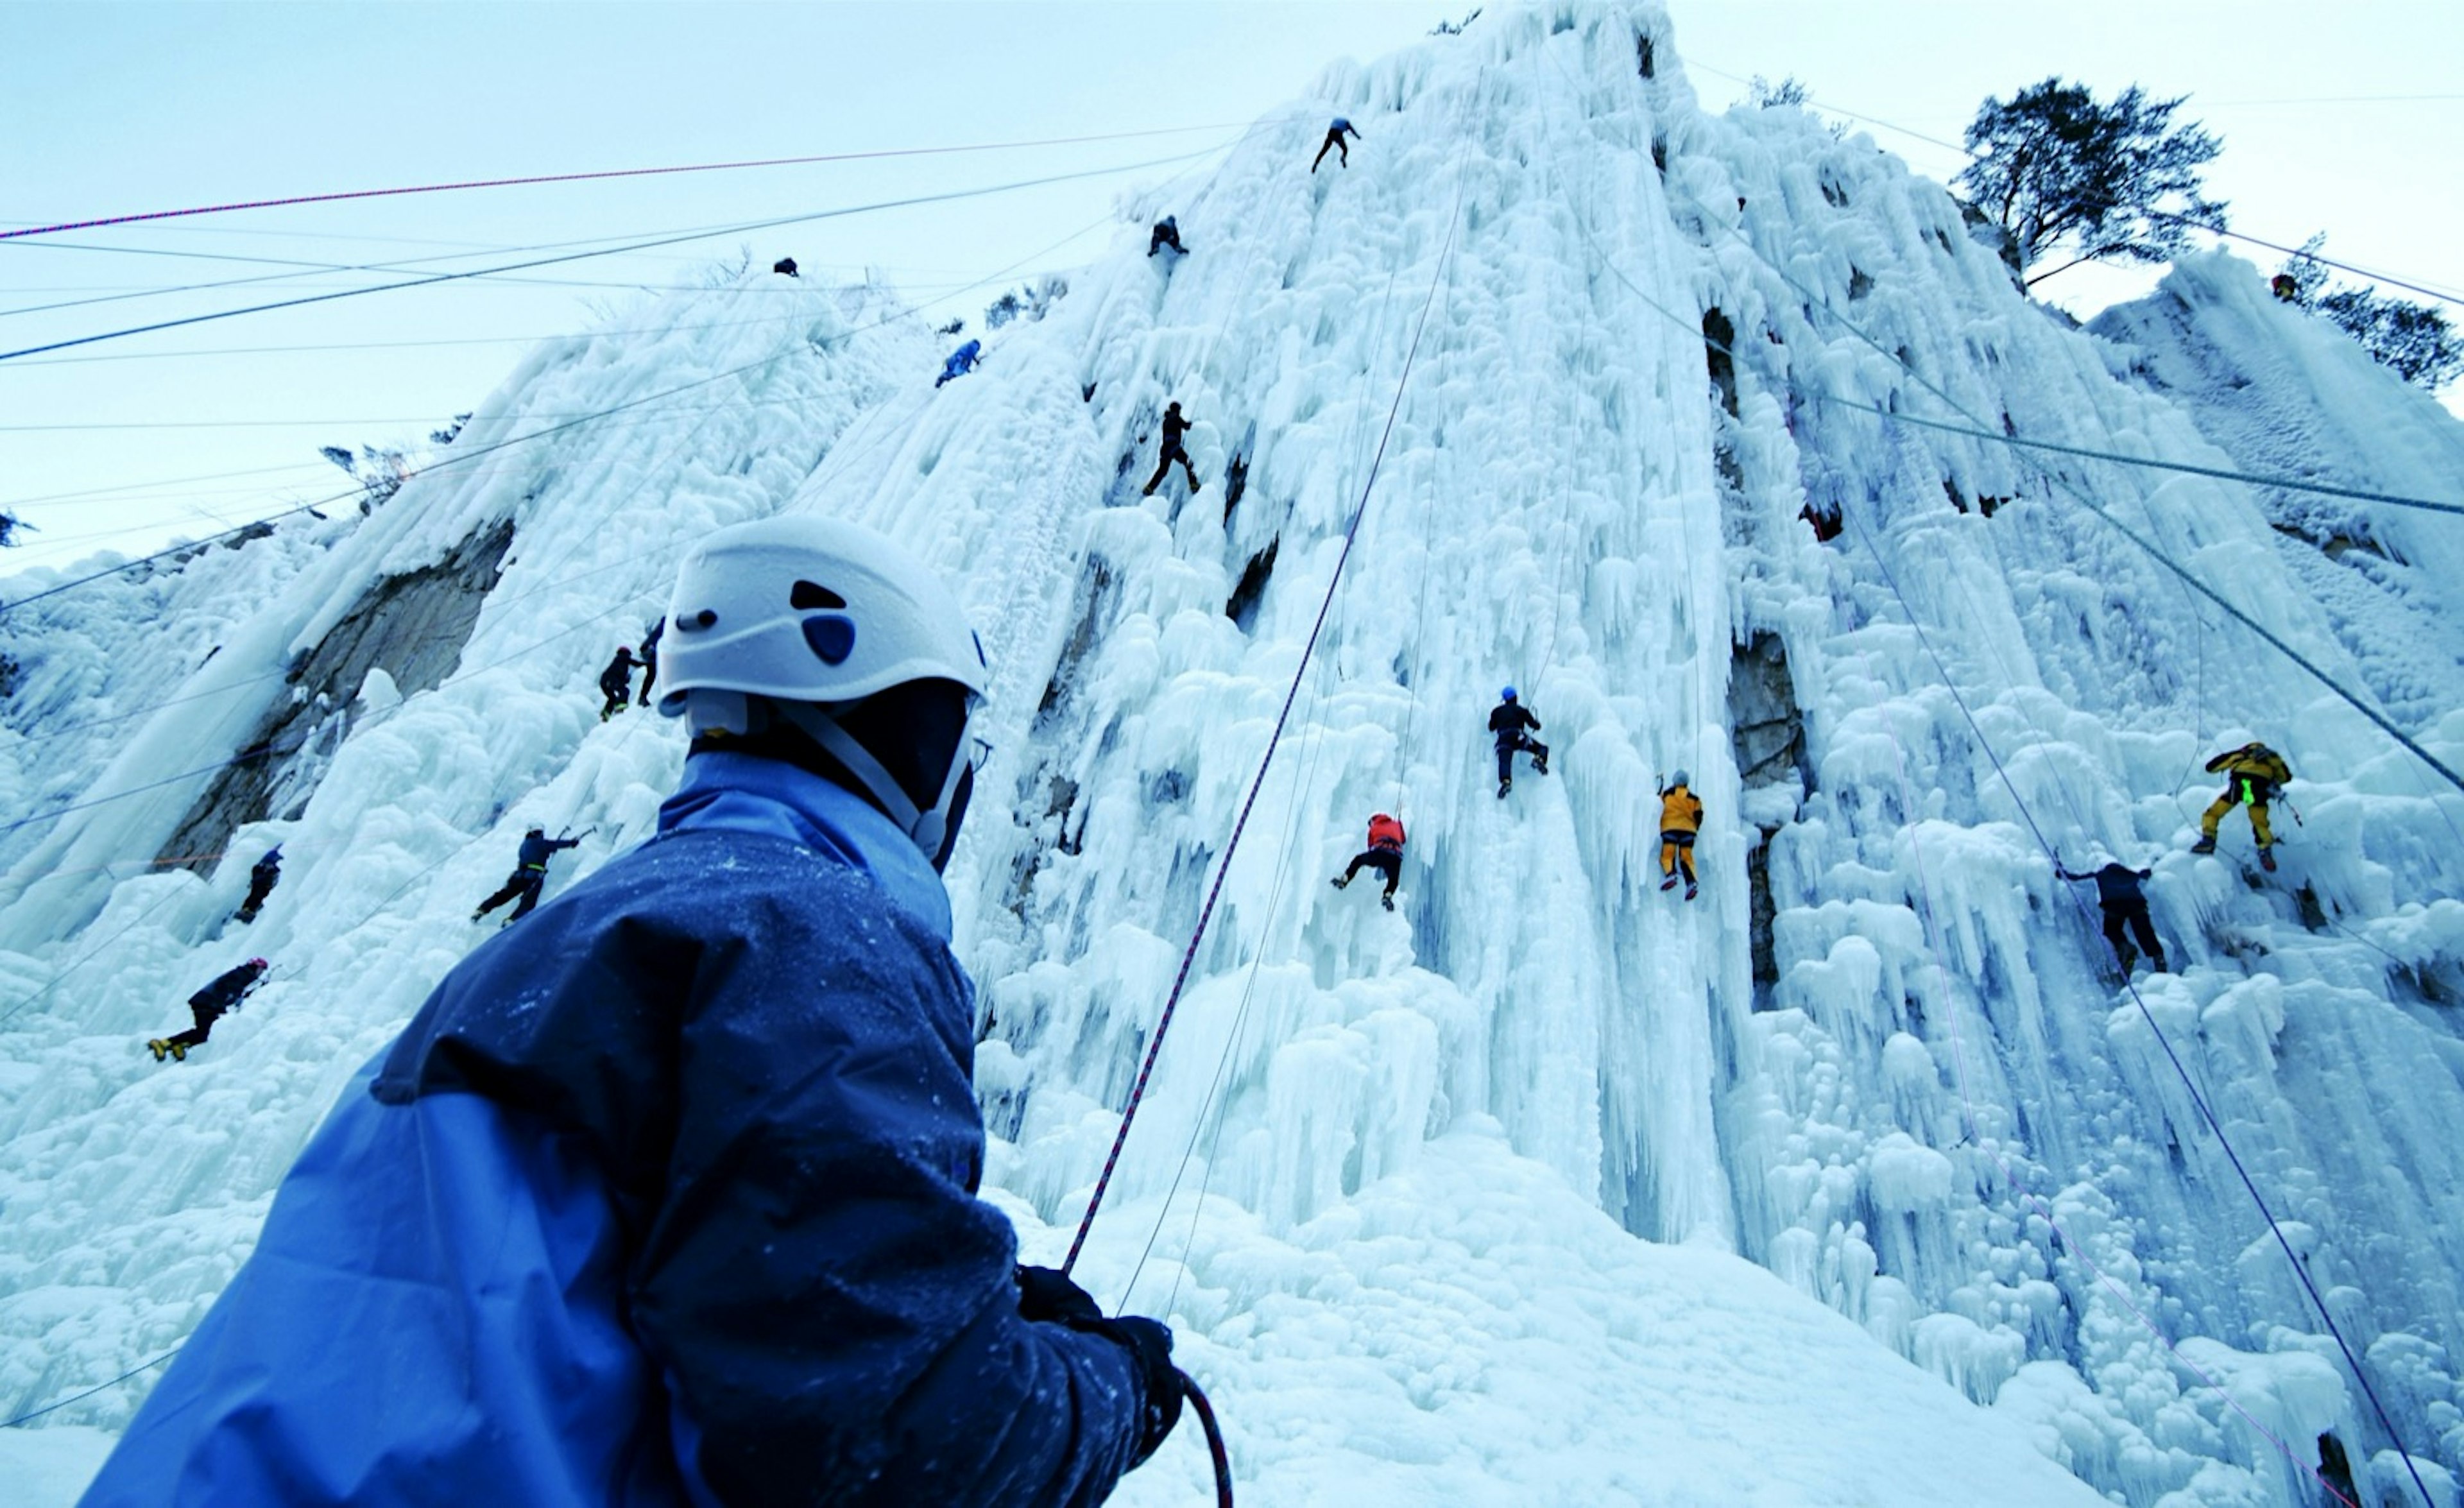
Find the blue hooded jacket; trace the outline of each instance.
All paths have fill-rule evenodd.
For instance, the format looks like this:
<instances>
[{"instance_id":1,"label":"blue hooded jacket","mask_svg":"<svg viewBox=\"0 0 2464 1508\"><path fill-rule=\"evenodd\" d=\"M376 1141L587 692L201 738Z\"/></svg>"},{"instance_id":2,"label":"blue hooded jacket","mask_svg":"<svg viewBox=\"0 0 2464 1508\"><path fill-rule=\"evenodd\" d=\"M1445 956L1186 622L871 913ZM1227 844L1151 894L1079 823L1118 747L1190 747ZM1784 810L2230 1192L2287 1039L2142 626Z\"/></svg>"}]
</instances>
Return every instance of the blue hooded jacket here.
<instances>
[{"instance_id":1,"label":"blue hooded jacket","mask_svg":"<svg viewBox=\"0 0 2464 1508\"><path fill-rule=\"evenodd\" d=\"M976 1195L984 1138L972 1086L971 989L949 950L947 895L922 854L869 805L815 775L766 759L705 752L662 810L660 833L479 949L448 976L395 1043L357 1077L278 1190L256 1250L173 1363L83 1500L91 1508L251 1503L385 1505L1096 1504L1139 1447L1143 1383L1131 1352L1109 1338L1019 1316L1010 1225Z\"/></svg>"}]
</instances>

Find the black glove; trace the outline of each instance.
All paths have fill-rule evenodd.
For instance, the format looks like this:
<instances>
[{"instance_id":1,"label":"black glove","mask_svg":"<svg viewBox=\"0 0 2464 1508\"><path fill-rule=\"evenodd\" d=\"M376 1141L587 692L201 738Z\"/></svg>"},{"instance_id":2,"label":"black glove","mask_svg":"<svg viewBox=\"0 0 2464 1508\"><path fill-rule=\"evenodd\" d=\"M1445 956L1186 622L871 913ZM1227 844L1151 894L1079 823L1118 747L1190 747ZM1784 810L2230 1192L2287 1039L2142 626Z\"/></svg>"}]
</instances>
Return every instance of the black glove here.
<instances>
[{"instance_id":1,"label":"black glove","mask_svg":"<svg viewBox=\"0 0 2464 1508\"><path fill-rule=\"evenodd\" d=\"M1180 1371L1171 1363L1172 1336L1165 1324L1148 1318L1134 1316L1102 1320L1085 1328L1096 1329L1128 1347L1140 1368L1144 1400L1143 1431L1132 1467L1142 1464L1157 1450L1179 1421L1185 1397Z\"/></svg>"},{"instance_id":2,"label":"black glove","mask_svg":"<svg viewBox=\"0 0 2464 1508\"><path fill-rule=\"evenodd\" d=\"M1185 1399L1179 1374L1171 1362L1172 1337L1167 1326L1145 1317L1105 1318L1096 1302L1066 1274L1057 1270L1021 1265L1014 1269L1021 1317L1030 1321L1058 1322L1076 1330L1103 1336L1129 1350L1139 1371L1144 1404L1141 1436L1133 1465L1144 1463L1177 1426Z\"/></svg>"},{"instance_id":3,"label":"black glove","mask_svg":"<svg viewBox=\"0 0 2464 1508\"><path fill-rule=\"evenodd\" d=\"M1050 1321L1080 1326L1103 1321L1101 1311L1094 1299L1060 1270L1021 1265L1014 1269L1014 1279L1019 1290L1019 1311L1022 1318L1031 1321Z\"/></svg>"}]
</instances>

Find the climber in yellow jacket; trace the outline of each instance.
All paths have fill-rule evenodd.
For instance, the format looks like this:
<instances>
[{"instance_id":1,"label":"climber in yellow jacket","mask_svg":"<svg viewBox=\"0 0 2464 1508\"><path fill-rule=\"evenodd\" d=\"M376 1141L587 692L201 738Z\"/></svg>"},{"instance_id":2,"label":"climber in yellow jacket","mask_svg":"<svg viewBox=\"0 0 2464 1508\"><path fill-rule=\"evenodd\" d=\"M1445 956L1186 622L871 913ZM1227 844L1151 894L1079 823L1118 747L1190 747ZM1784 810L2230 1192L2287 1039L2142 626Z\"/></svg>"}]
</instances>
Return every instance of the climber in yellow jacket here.
<instances>
[{"instance_id":1,"label":"climber in yellow jacket","mask_svg":"<svg viewBox=\"0 0 2464 1508\"><path fill-rule=\"evenodd\" d=\"M2262 743L2255 741L2214 757L2205 766L2208 771L2227 773L2228 787L2201 815L2202 837L2191 847L2194 854L2214 853L2219 824L2235 804L2247 807L2261 866L2272 873L2277 867L2271 850L2274 842L2267 807L2292 776L2284 759Z\"/></svg>"},{"instance_id":2,"label":"climber in yellow jacket","mask_svg":"<svg viewBox=\"0 0 2464 1508\"><path fill-rule=\"evenodd\" d=\"M1684 898L1691 901L1699 892L1692 853L1703 816L1703 803L1688 789L1689 773L1680 768L1660 793L1662 799L1661 861L1663 874L1662 892L1677 886L1681 872L1685 886Z\"/></svg>"}]
</instances>

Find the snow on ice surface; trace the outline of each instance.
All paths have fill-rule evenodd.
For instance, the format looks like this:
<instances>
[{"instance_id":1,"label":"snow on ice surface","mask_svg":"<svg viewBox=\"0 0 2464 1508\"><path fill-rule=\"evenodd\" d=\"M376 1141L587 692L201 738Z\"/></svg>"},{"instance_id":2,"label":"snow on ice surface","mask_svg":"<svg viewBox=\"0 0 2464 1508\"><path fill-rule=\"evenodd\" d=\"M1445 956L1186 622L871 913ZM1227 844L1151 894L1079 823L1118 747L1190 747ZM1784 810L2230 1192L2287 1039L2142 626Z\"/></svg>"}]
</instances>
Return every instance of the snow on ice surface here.
<instances>
[{"instance_id":1,"label":"snow on ice surface","mask_svg":"<svg viewBox=\"0 0 2464 1508\"><path fill-rule=\"evenodd\" d=\"M1376 65L1333 67L1292 116L1349 115L1366 139L1310 176L1317 125L1261 125L1201 188L1130 197L1131 233L1042 319L990 333L980 369L935 390L940 344L853 293L811 292L809 323L698 335L714 297L669 298L673 335L558 342L517 369L460 444L752 365L738 378L412 486L368 522L308 526L0 619L41 699L5 704L11 809L109 795L227 755L301 650L370 585L510 518L516 543L451 677L398 702L378 683L299 813L245 829L210 880L92 868L158 851L196 781L4 834L0 1028L0 1408L35 1408L134 1366L185 1336L248 1250L273 1186L341 1084L479 935L464 919L528 823L597 829L556 885L643 835L682 753L672 725L595 720L597 668L642 632L685 544L727 520L809 508L884 526L952 573L996 663L995 759L951 876L961 954L981 984L991 1185L1036 1259L1062 1252L1316 615L1427 297L1435 299L1367 516L1082 1274L1105 1300L1167 1316L1226 1418L1247 1501L1577 1501L2305 1503L2322 1430L2393 1490L2406 1479L2084 912L2035 844L2143 863L2176 975L2142 979L2144 999L2274 1205L2415 1453L2464 1466L2456 1273L2464 1265L2463 906L2452 899L2464 800L2084 511L2080 494L2134 526L2453 763L2464 753L2456 659L2421 622L2451 626L2454 520L2308 509L2198 477L2064 462L1855 412L1859 405L2069 443L2443 496L2457 429L2257 295L2239 263L2197 262L2101 343L2027 304L1940 188L1794 110L1699 112L1658 9L1552 5L1504 12ZM2211 859L2182 852L2213 785L2198 762L2253 735L2283 748L2297 772L2278 876L2258 879L2238 815ZM187 991L250 950L282 971L179 1071L142 1058ZM1698 902L1658 892L1655 774L1685 766L1707 806ZM1483 715L1508 680L1546 721L1552 768L1497 800ZM1412 831L1397 913L1327 886L1381 808ZM1730 721L1766 675L1731 645L1781 644L1800 752L1771 763ZM120 1429L145 1388L141 1375L0 1440ZM1127 1483L1125 1502L1187 1501L1205 1469L1193 1433ZM1138 494L1175 397L1203 489ZM255 928L225 923L255 851L280 837L291 867ZM1809 497L1844 505L1851 530L1827 550L1794 518ZM1176 212L1194 255L1144 258L1144 222ZM1727 389L1705 372L1709 308L1735 352ZM43 746L46 732L214 691Z\"/></svg>"}]
</instances>

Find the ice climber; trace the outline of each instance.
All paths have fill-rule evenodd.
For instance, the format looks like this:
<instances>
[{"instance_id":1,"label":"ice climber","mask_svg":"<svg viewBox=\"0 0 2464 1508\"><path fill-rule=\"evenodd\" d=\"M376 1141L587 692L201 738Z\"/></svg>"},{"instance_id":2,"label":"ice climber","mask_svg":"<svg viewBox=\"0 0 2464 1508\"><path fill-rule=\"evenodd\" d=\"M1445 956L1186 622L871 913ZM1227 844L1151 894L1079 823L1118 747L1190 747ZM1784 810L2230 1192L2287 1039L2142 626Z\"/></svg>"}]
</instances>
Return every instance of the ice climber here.
<instances>
[{"instance_id":1,"label":"ice climber","mask_svg":"<svg viewBox=\"0 0 2464 1508\"><path fill-rule=\"evenodd\" d=\"M528 828L518 850L517 866L501 887L483 901L471 915L474 922L509 900L518 899L506 923L525 918L536 906L546 878L548 862L555 853L579 846L580 838L548 838L540 827Z\"/></svg>"},{"instance_id":2,"label":"ice climber","mask_svg":"<svg viewBox=\"0 0 2464 1508\"><path fill-rule=\"evenodd\" d=\"M2299 287L2298 279L2290 273L2278 273L2271 278L2271 291L2279 301L2294 302L2299 300Z\"/></svg>"},{"instance_id":3,"label":"ice climber","mask_svg":"<svg viewBox=\"0 0 2464 1508\"><path fill-rule=\"evenodd\" d=\"M799 265L792 256L780 258L774 265L773 270L774 274L790 277L800 277Z\"/></svg>"},{"instance_id":4,"label":"ice climber","mask_svg":"<svg viewBox=\"0 0 2464 1508\"><path fill-rule=\"evenodd\" d=\"M661 618L650 626L636 651L637 659L645 671L638 694L637 705L649 706L651 691L658 672L658 651L666 628L666 620Z\"/></svg>"},{"instance_id":5,"label":"ice climber","mask_svg":"<svg viewBox=\"0 0 2464 1508\"><path fill-rule=\"evenodd\" d=\"M266 959L253 957L225 972L187 998L194 1023L193 1029L146 1043L157 1063L167 1056L184 1062L189 1049L207 1042L215 1020L238 1007L243 998L256 987L270 966Z\"/></svg>"},{"instance_id":6,"label":"ice climber","mask_svg":"<svg viewBox=\"0 0 2464 1508\"><path fill-rule=\"evenodd\" d=\"M1502 799L1512 789L1513 756L1519 751L1531 752L1534 773L1548 774L1548 747L1530 738L1529 733L1542 727L1541 721L1519 702L1516 688L1510 685L1503 687L1501 704L1490 713L1487 724L1493 736L1498 767L1498 795Z\"/></svg>"},{"instance_id":7,"label":"ice climber","mask_svg":"<svg viewBox=\"0 0 2464 1508\"><path fill-rule=\"evenodd\" d=\"M954 351L946 360L944 366L935 383L936 388L956 378L972 373L980 360L981 346L979 339L970 338Z\"/></svg>"},{"instance_id":8,"label":"ice climber","mask_svg":"<svg viewBox=\"0 0 2464 1508\"><path fill-rule=\"evenodd\" d=\"M1676 887L1682 872L1686 901L1696 898L1699 890L1692 854L1704 812L1703 803L1690 791L1688 771L1678 769L1659 793L1662 801L1661 819L1662 892Z\"/></svg>"},{"instance_id":9,"label":"ice climber","mask_svg":"<svg viewBox=\"0 0 2464 1508\"><path fill-rule=\"evenodd\" d=\"M1142 496L1152 496L1165 478L1172 464L1177 461L1182 466L1192 494L1201 491L1201 487L1183 444L1183 436L1191 426L1182 415L1177 400L1169 403L1161 421L1161 442L1157 467L1142 490Z\"/></svg>"},{"instance_id":10,"label":"ice climber","mask_svg":"<svg viewBox=\"0 0 2464 1508\"><path fill-rule=\"evenodd\" d=\"M243 923L253 923L278 881L280 869L280 846L276 845L258 859L252 868L248 893L235 914L235 919Z\"/></svg>"},{"instance_id":11,"label":"ice climber","mask_svg":"<svg viewBox=\"0 0 2464 1508\"><path fill-rule=\"evenodd\" d=\"M1800 511L1799 518L1810 524L1817 543L1828 543L1837 539L1844 528L1843 513L1837 502L1820 507L1809 500Z\"/></svg>"},{"instance_id":12,"label":"ice climber","mask_svg":"<svg viewBox=\"0 0 2464 1508\"><path fill-rule=\"evenodd\" d=\"M2277 868L2272 854L2273 838L2268 812L2269 804L2292 775L2283 758L2262 743L2255 741L2211 758L2204 766L2210 773L2224 772L2228 777L2227 788L2201 815L2201 838L2191 846L2193 854L2211 854L2215 851L2218 827L2225 815L2237 804L2247 808L2261 866L2271 872Z\"/></svg>"},{"instance_id":13,"label":"ice climber","mask_svg":"<svg viewBox=\"0 0 2464 1508\"><path fill-rule=\"evenodd\" d=\"M602 672L598 683L604 697L604 703L600 718L603 722L627 706L632 695L631 673L636 662L630 647L620 645L610 662Z\"/></svg>"},{"instance_id":14,"label":"ice climber","mask_svg":"<svg viewBox=\"0 0 2464 1508\"><path fill-rule=\"evenodd\" d=\"M690 721L690 755L652 838L584 878L518 934L490 940L449 974L399 1037L363 1071L282 1183L252 1255L151 1393L83 1500L87 1508L302 1505L987 1505L1090 1508L1164 1440L1185 1397L1161 1323L1106 1316L1060 1272L1019 1266L1010 1220L977 1195L987 1141L971 1081L975 1015L940 876L973 784L971 712L988 678L978 644L942 582L885 538L840 521L800 517L734 525L702 539L679 569L660 711Z\"/></svg>"},{"instance_id":15,"label":"ice climber","mask_svg":"<svg viewBox=\"0 0 2464 1508\"><path fill-rule=\"evenodd\" d=\"M1390 912L1395 909L1394 897L1398 886L1405 841L1405 831L1398 819L1389 813L1377 812L1368 821L1366 849L1352 859L1345 873L1330 882L1338 890L1345 888L1363 867L1375 869L1386 879L1380 904Z\"/></svg>"},{"instance_id":16,"label":"ice climber","mask_svg":"<svg viewBox=\"0 0 2464 1508\"><path fill-rule=\"evenodd\" d=\"M2152 876L2152 869L2132 869L2117 861L2109 861L2094 872L2075 873L2057 866L2057 873L2064 881L2081 882L2093 879L2097 885L2104 931L2125 978L2132 972L2135 957L2130 935L2135 934L2139 950L2148 958L2155 972L2169 972L2169 966L2155 932L2142 884Z\"/></svg>"},{"instance_id":17,"label":"ice climber","mask_svg":"<svg viewBox=\"0 0 2464 1508\"><path fill-rule=\"evenodd\" d=\"M1328 149L1335 150L1338 154L1339 166L1348 167L1348 146L1345 140L1347 136L1354 140L1360 139L1360 135L1348 120L1338 117L1331 122L1320 149L1312 163L1310 172L1315 173Z\"/></svg>"},{"instance_id":18,"label":"ice climber","mask_svg":"<svg viewBox=\"0 0 2464 1508\"><path fill-rule=\"evenodd\" d=\"M1153 227L1148 255L1153 258L1160 249L1168 247L1177 254L1186 255L1186 250L1180 239L1176 217L1168 215Z\"/></svg>"}]
</instances>

